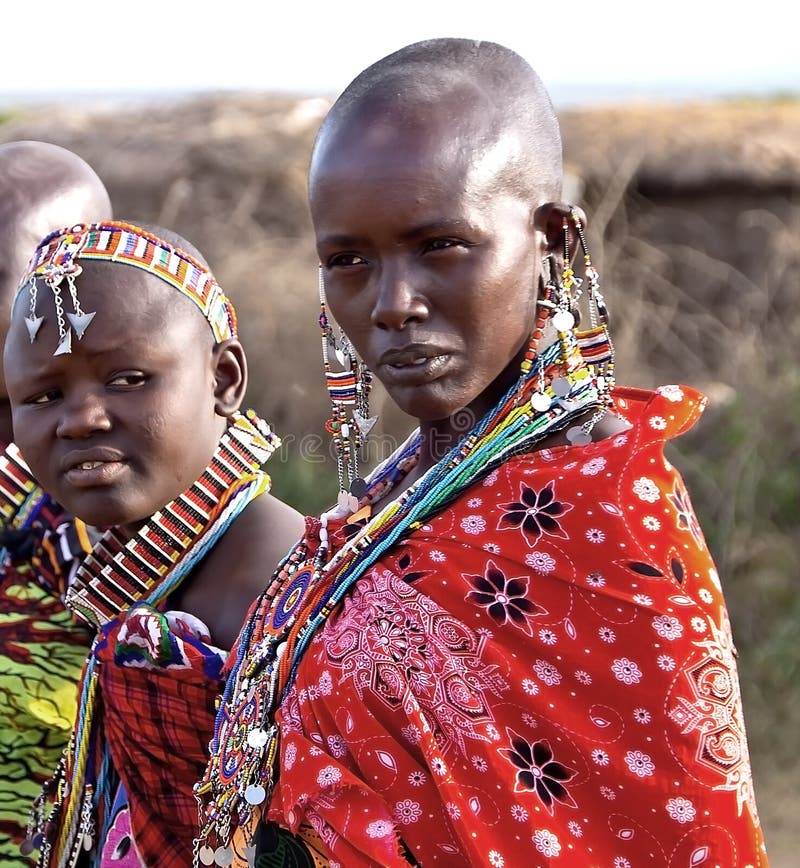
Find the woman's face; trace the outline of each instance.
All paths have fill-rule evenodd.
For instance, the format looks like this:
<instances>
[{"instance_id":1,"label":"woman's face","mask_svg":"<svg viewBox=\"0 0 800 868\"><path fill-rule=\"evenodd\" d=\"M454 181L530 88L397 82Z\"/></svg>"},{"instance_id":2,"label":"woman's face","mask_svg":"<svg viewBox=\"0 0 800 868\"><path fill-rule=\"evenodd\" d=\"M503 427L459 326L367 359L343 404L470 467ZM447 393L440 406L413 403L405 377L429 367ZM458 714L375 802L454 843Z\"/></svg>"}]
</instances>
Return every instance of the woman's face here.
<instances>
[{"instance_id":1,"label":"woman's face","mask_svg":"<svg viewBox=\"0 0 800 868\"><path fill-rule=\"evenodd\" d=\"M375 372L400 408L422 421L440 421L467 407L478 417L491 407L518 374L518 359L533 326L543 236L533 228L532 205L497 178L508 156L503 141L472 148L468 133L459 138L451 126L428 115L416 123L373 120L336 131L316 149L310 184L310 203L329 308L366 363Z\"/></svg>"}]
</instances>

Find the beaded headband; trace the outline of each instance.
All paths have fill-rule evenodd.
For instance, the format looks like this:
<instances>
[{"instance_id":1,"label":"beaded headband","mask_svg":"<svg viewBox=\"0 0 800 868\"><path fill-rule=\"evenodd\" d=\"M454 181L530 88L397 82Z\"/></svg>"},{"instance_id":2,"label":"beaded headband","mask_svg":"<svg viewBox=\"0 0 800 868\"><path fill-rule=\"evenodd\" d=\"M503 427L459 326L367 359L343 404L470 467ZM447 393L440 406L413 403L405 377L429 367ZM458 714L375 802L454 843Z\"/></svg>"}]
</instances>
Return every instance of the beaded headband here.
<instances>
[{"instance_id":1,"label":"beaded headband","mask_svg":"<svg viewBox=\"0 0 800 868\"><path fill-rule=\"evenodd\" d=\"M210 325L217 343L237 336L237 321L235 309L209 270L189 254L136 225L118 221L107 221L102 223L82 224L52 232L39 243L17 292L17 296L28 286L30 294L30 310L25 322L32 343L45 317L36 314L37 281L41 280L53 293L59 332L59 343L54 355L71 352L72 329L80 340L96 313L81 310L74 279L83 271L78 260L97 260L120 263L140 268L156 276L186 296L199 308ZM64 313L61 289L65 281L74 311Z\"/></svg>"}]
</instances>

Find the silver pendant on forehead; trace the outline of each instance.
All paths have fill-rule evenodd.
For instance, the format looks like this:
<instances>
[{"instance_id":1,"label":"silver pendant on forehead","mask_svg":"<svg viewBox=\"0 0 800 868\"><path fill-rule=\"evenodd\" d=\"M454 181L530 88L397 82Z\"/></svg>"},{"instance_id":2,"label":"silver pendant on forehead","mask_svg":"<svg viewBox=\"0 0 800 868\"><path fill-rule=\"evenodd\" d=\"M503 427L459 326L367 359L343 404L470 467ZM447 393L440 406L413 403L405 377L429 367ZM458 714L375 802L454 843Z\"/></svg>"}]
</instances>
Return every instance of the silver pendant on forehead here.
<instances>
[{"instance_id":1,"label":"silver pendant on forehead","mask_svg":"<svg viewBox=\"0 0 800 868\"><path fill-rule=\"evenodd\" d=\"M61 339L53 355L56 356L64 354L69 354L72 352L71 343L71 330L67 330L63 337Z\"/></svg>"},{"instance_id":2,"label":"silver pendant on forehead","mask_svg":"<svg viewBox=\"0 0 800 868\"><path fill-rule=\"evenodd\" d=\"M29 335L31 344L33 343L40 328L44 320L44 316L29 316L25 318L25 322Z\"/></svg>"},{"instance_id":3,"label":"silver pendant on forehead","mask_svg":"<svg viewBox=\"0 0 800 868\"><path fill-rule=\"evenodd\" d=\"M66 317L70 322L75 331L78 338L80 340L94 317L96 312L82 313L66 313Z\"/></svg>"}]
</instances>

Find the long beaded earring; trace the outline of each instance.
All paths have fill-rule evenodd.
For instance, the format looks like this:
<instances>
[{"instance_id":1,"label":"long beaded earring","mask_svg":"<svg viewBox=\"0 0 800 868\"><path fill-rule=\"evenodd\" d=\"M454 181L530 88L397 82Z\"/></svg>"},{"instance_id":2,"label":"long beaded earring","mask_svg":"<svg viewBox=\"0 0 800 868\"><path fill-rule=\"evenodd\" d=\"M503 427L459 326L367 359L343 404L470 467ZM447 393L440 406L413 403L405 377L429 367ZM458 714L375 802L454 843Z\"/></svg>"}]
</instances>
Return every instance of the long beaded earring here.
<instances>
[{"instance_id":1,"label":"long beaded earring","mask_svg":"<svg viewBox=\"0 0 800 868\"><path fill-rule=\"evenodd\" d=\"M608 326L609 319L607 305L600 289L600 276L592 262L586 239L585 228L577 211L573 209L571 216L580 241L584 260L584 272L588 285L590 329L578 331L576 337L581 354L587 363L593 366L597 379L598 391L607 409L612 405L611 393L615 382L614 371L614 350Z\"/></svg>"},{"instance_id":2,"label":"long beaded earring","mask_svg":"<svg viewBox=\"0 0 800 868\"><path fill-rule=\"evenodd\" d=\"M369 394L371 389L372 375L368 368L357 356L348 338L342 333L338 342L328 318L322 266L319 270L320 325L323 363L327 387L331 403L331 416L326 423L326 429L332 438L336 454L339 489L338 504L354 512L358 509L359 501L367 492L367 485L359 473L359 449L378 418L369 415ZM331 349L342 368L340 372L331 368L330 356Z\"/></svg>"},{"instance_id":3,"label":"long beaded earring","mask_svg":"<svg viewBox=\"0 0 800 868\"><path fill-rule=\"evenodd\" d=\"M555 306L551 299L553 294L554 286L552 279L552 270L551 255L546 255L543 260L543 269L547 269L547 278L543 280L542 289L536 302L538 311L535 323L529 339L527 350L520 365L520 375L517 383L515 404L518 404L525 391L525 386L531 378L535 360L539 360L539 388L531 397L531 406L538 412L544 412L549 408L551 401L550 397L544 392L544 378L541 360L538 354L539 346L547 320Z\"/></svg>"}]
</instances>

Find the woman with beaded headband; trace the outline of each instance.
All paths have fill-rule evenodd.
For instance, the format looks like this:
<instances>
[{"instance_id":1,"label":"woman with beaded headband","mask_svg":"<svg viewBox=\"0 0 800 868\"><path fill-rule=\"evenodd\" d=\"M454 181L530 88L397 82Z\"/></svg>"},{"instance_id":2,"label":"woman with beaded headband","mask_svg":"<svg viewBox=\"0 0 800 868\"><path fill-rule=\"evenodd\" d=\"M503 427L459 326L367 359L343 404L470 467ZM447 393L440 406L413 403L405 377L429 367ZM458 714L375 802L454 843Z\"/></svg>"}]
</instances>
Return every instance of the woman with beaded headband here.
<instances>
[{"instance_id":1,"label":"woman with beaded headband","mask_svg":"<svg viewBox=\"0 0 800 868\"><path fill-rule=\"evenodd\" d=\"M362 484L351 464L352 485L285 559L245 623L220 709L209 768L196 789L205 806L198 863L365 866L566 865L767 865L753 797L730 629L717 576L679 474L663 458L664 442L692 426L705 402L692 388L672 386L653 392L614 388L612 352L598 277L587 250L582 212L559 203L562 170L559 128L546 92L529 64L501 45L439 38L403 48L362 72L335 103L317 136L309 170L310 205L321 265L323 347L333 343L327 306L346 334L345 369L358 374L353 348L420 428ZM353 377L329 377L344 481L364 412ZM578 330L579 300L590 321Z\"/></svg>"},{"instance_id":2,"label":"woman with beaded headband","mask_svg":"<svg viewBox=\"0 0 800 868\"><path fill-rule=\"evenodd\" d=\"M39 866L146 866L172 868L192 865L197 812L192 786L203 770L224 663L242 619L263 582L263 575L303 532L302 516L269 494L270 478L259 468L281 443L267 424L251 411L239 412L247 381L246 357L237 336L236 311L200 255L181 237L116 220L58 230L40 241L15 300L4 363L18 445L40 483L77 516L105 532L78 569L66 593L66 604L96 635L78 686L79 705L70 745L33 808L25 850L39 849Z\"/></svg>"}]
</instances>

